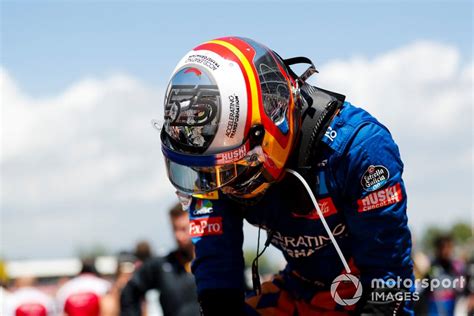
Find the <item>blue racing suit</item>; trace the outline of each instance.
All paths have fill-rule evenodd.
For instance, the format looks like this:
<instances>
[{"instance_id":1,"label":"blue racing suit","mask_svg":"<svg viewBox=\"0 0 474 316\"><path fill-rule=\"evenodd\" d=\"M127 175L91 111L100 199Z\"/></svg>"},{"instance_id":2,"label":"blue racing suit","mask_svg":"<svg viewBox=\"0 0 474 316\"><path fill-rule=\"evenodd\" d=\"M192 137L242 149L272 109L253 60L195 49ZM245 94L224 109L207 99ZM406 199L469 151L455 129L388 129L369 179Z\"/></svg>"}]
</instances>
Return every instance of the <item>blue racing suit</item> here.
<instances>
[{"instance_id":1,"label":"blue racing suit","mask_svg":"<svg viewBox=\"0 0 474 316\"><path fill-rule=\"evenodd\" d=\"M402 177L403 167L398 148L386 127L365 111L345 102L338 114L334 117L319 147L320 151L314 170L314 180L310 184L326 220L346 259L360 279L367 302L373 279L412 279L411 242L410 232L407 223L407 196ZM281 250L288 264L281 275L294 299L309 300L320 291L328 291L333 280L345 270L304 188L293 175L287 173L283 180L270 186L262 199L254 205L244 206L219 193L218 198L201 199L193 198L190 208L190 231L195 245L196 255L192 268L195 275L199 294L206 290L225 289L244 289L244 262L242 249L243 239L243 219L272 233L271 244ZM405 313L410 314L410 306L405 306ZM335 311L342 308L333 302Z\"/></svg>"}]
</instances>

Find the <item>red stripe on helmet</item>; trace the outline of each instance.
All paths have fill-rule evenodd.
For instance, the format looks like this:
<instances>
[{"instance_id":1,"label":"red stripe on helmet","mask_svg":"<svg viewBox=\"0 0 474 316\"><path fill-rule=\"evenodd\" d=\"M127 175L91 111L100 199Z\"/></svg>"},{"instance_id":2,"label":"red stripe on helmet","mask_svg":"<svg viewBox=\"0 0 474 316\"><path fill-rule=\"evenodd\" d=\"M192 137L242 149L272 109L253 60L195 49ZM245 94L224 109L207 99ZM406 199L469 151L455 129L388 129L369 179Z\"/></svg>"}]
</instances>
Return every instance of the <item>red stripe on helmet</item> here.
<instances>
[{"instance_id":1,"label":"red stripe on helmet","mask_svg":"<svg viewBox=\"0 0 474 316\"><path fill-rule=\"evenodd\" d=\"M254 58L256 53L253 47L242 39L237 38L233 37L225 37L219 39L230 43L237 47L244 55L248 60L254 73L254 75L257 81L257 85L259 101L259 107L261 119L266 131L273 136L278 143L284 148L288 145L289 140L290 140L288 136L283 134L281 131L275 124L268 116L265 111L262 97L260 79L257 71L254 64ZM271 52L271 50L265 47L268 52ZM290 102L294 101L290 97ZM286 79L289 79L285 76L285 72L283 72ZM289 119L289 124L292 124ZM275 61L278 65L280 64L276 61ZM273 55L271 56L275 59Z\"/></svg>"}]
</instances>

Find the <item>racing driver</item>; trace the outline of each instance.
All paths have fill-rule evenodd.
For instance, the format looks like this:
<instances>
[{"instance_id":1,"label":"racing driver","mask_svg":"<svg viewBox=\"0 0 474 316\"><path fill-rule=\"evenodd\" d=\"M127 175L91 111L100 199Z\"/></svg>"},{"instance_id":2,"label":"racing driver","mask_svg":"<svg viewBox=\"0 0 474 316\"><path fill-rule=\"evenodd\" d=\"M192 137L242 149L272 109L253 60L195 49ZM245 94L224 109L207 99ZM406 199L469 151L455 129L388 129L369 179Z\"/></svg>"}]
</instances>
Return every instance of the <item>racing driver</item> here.
<instances>
[{"instance_id":1,"label":"racing driver","mask_svg":"<svg viewBox=\"0 0 474 316\"><path fill-rule=\"evenodd\" d=\"M176 188L184 209L190 213L190 231L197 254L192 267L197 285L202 315L412 315L412 308L404 297L413 290L393 281L412 278L411 241L406 215L407 197L402 177L403 167L398 148L386 127L365 111L346 102L343 95L310 85L306 80L317 71L310 59L303 57L283 59L274 51L248 38L224 37L201 44L185 55L174 70L165 94L164 124L160 124L162 149L169 179ZM252 268L254 291L244 293L243 219L267 233L266 243L259 248ZM258 274L258 258L270 243L282 251L288 265L270 281L260 285ZM290 66L307 63L308 69L298 76ZM373 280L382 281L376 289L372 287Z\"/></svg>"}]
</instances>

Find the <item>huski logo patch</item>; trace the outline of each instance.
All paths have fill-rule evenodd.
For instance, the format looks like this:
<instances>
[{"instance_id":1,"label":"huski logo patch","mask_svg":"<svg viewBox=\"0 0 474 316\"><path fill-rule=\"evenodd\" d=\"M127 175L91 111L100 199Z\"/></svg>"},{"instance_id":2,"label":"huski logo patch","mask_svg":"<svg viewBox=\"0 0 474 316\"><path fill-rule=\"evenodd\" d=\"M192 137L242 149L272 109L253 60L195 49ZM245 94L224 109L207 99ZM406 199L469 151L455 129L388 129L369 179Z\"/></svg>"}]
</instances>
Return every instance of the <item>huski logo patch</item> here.
<instances>
[{"instance_id":1,"label":"huski logo patch","mask_svg":"<svg viewBox=\"0 0 474 316\"><path fill-rule=\"evenodd\" d=\"M364 212L376 209L400 202L402 199L402 192L400 182L390 187L371 193L365 197L357 201L358 205L358 212Z\"/></svg>"},{"instance_id":2,"label":"huski logo patch","mask_svg":"<svg viewBox=\"0 0 474 316\"><path fill-rule=\"evenodd\" d=\"M379 165L372 165L368 167L368 168L362 176L361 180L361 184L364 190L370 192L377 190L387 183L390 175L388 170L385 166Z\"/></svg>"}]
</instances>

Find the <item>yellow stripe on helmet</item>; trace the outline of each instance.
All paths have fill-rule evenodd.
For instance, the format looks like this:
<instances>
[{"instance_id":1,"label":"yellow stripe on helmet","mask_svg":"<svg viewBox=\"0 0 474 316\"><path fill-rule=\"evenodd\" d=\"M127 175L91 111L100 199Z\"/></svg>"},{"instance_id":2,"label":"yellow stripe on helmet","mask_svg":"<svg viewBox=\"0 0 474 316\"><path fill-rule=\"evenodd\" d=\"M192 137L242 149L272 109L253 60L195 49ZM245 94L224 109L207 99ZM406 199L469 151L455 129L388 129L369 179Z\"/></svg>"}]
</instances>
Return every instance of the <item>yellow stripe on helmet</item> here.
<instances>
[{"instance_id":1,"label":"yellow stripe on helmet","mask_svg":"<svg viewBox=\"0 0 474 316\"><path fill-rule=\"evenodd\" d=\"M258 88L257 81L251 64L244 54L235 46L228 42L221 40L214 40L207 42L222 46L228 49L239 59L245 70L248 76L251 93L252 107L252 113L251 124L260 124L262 123L260 114ZM278 143L270 133L265 133L265 134L262 146L265 152L270 156L277 167L282 169L286 162L289 154L288 152L290 148L291 141L285 149ZM288 123L292 125L292 122Z\"/></svg>"},{"instance_id":2,"label":"yellow stripe on helmet","mask_svg":"<svg viewBox=\"0 0 474 316\"><path fill-rule=\"evenodd\" d=\"M208 42L219 45L225 47L235 54L242 64L248 76L251 93L252 107L252 117L251 121L252 125L255 124L260 124L261 120L259 106L258 87L257 83L252 67L250 63L243 53L235 46L226 41L218 40L213 40Z\"/></svg>"}]
</instances>

